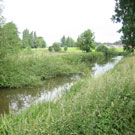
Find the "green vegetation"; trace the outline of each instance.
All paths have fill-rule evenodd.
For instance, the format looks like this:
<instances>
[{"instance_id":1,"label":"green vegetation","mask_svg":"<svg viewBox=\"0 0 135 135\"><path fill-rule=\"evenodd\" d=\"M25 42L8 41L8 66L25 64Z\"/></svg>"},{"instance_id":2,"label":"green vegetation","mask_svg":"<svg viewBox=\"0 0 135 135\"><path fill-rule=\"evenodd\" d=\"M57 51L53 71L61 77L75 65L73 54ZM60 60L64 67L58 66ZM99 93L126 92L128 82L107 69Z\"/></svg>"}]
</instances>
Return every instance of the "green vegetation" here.
<instances>
[{"instance_id":1,"label":"green vegetation","mask_svg":"<svg viewBox=\"0 0 135 135\"><path fill-rule=\"evenodd\" d=\"M0 135L78 135L131 135L135 134L135 75L134 68L135 70L135 55L124 59L112 70L106 73L102 76L91 77L89 76L79 81L71 88L69 92L65 92L62 97L54 101L56 102L51 101L45 102L37 105L33 105L29 108L19 114L10 113L7 115L0 115ZM91 64L100 60L100 61L106 58L118 55L127 55L119 49L112 48L110 49L104 46L99 46L102 43L94 41L94 33L89 29L83 32L78 38L76 43L71 37L63 36L60 42L56 42L50 47L45 49L46 43L42 37L38 37L35 32L31 32L27 29L24 30L22 39L20 39L18 30L15 24L11 22L4 24L4 20L2 14L2 7L0 2L0 88L27 87L42 85L44 80L58 76L89 73ZM135 2L132 1L116 0L116 6L115 10L116 14L113 16L113 20L117 22L122 22L122 27L119 31L123 33L122 41L125 45L125 49L130 52L134 52L135 46ZM112 45L112 43L104 43L108 45ZM97 49L95 50L95 45L98 45ZM119 41L114 44L122 43ZM33 48L40 48L38 49L31 49ZM76 48L70 48L76 46Z\"/></svg>"},{"instance_id":2,"label":"green vegetation","mask_svg":"<svg viewBox=\"0 0 135 135\"><path fill-rule=\"evenodd\" d=\"M115 0L116 2L115 11L115 15L113 15L112 20L117 23L122 23L122 26L120 30L118 31L121 32L122 32L123 36L122 34L121 40L122 38L122 42L125 46L124 45L124 49L130 52L134 52L135 46L135 1L131 0Z\"/></svg>"},{"instance_id":3,"label":"green vegetation","mask_svg":"<svg viewBox=\"0 0 135 135\"><path fill-rule=\"evenodd\" d=\"M55 52L60 52L61 51L61 47L60 43L58 43L54 42L52 46Z\"/></svg>"},{"instance_id":4,"label":"green vegetation","mask_svg":"<svg viewBox=\"0 0 135 135\"><path fill-rule=\"evenodd\" d=\"M95 49L97 50L95 51L104 53L105 56L108 57L120 55L127 55L127 53L126 52L122 52L120 49L112 48L107 48L106 46L102 45L99 46Z\"/></svg>"},{"instance_id":5,"label":"green vegetation","mask_svg":"<svg viewBox=\"0 0 135 135\"><path fill-rule=\"evenodd\" d=\"M95 46L104 45L108 46L117 45L122 45L122 41L120 40L118 41L116 41L112 43L108 42L100 43L102 42L95 42L97 41L94 42Z\"/></svg>"},{"instance_id":6,"label":"green vegetation","mask_svg":"<svg viewBox=\"0 0 135 135\"><path fill-rule=\"evenodd\" d=\"M34 49L33 47L32 52L38 52L36 53L46 52L44 53L50 52L49 49L51 47L52 47L52 53L54 51L52 46L48 47L49 48L38 48ZM81 53L83 51L79 49L80 48L74 47L69 47L67 51L69 53ZM64 48L62 46L61 48L61 52L64 52Z\"/></svg>"},{"instance_id":7,"label":"green vegetation","mask_svg":"<svg viewBox=\"0 0 135 135\"><path fill-rule=\"evenodd\" d=\"M15 135L19 134L22 135L37 134L42 135L40 134L57 135L71 135L69 134L79 135L131 135L135 134L135 127L134 129L135 119L134 117L135 113L135 72L132 71L135 69L135 57L128 57L123 60L112 70L106 73L101 77L92 78L90 77L80 81L75 85L71 88L70 92L63 94L65 95L54 103L52 102L48 102L36 105L31 106L28 110L24 111L18 115L10 114L5 116L1 116L0 123L0 134L7 135Z\"/></svg>"},{"instance_id":8,"label":"green vegetation","mask_svg":"<svg viewBox=\"0 0 135 135\"><path fill-rule=\"evenodd\" d=\"M22 47L23 48L45 48L46 47L46 43L43 38L44 37L37 37L36 32L31 31L33 32L29 32L28 28L27 30L26 28L23 32Z\"/></svg>"},{"instance_id":9,"label":"green vegetation","mask_svg":"<svg viewBox=\"0 0 135 135\"><path fill-rule=\"evenodd\" d=\"M76 53L81 52L83 51L79 49L81 48L76 47L69 48L71 47L69 47L67 51L68 52L73 52Z\"/></svg>"},{"instance_id":10,"label":"green vegetation","mask_svg":"<svg viewBox=\"0 0 135 135\"><path fill-rule=\"evenodd\" d=\"M18 31L16 25L14 23L10 22L11 23L8 23L4 25L0 28L0 59L1 63L0 61L0 67L2 63L7 56L10 55L17 53L18 53L21 47L21 41L18 35Z\"/></svg>"},{"instance_id":11,"label":"green vegetation","mask_svg":"<svg viewBox=\"0 0 135 135\"><path fill-rule=\"evenodd\" d=\"M61 39L61 43L60 41L61 47L75 47L75 42L72 38L68 36L67 39L64 35Z\"/></svg>"},{"instance_id":12,"label":"green vegetation","mask_svg":"<svg viewBox=\"0 0 135 135\"><path fill-rule=\"evenodd\" d=\"M94 43L94 35L89 28L88 30L87 30L80 35L77 40L77 43L76 43L78 47L82 50L86 52L88 52L93 51L91 50L95 48Z\"/></svg>"},{"instance_id":13,"label":"green vegetation","mask_svg":"<svg viewBox=\"0 0 135 135\"><path fill-rule=\"evenodd\" d=\"M106 46L102 45L101 45L97 47L96 50L98 52L103 52L106 56L108 54L108 50L109 50Z\"/></svg>"},{"instance_id":14,"label":"green vegetation","mask_svg":"<svg viewBox=\"0 0 135 135\"><path fill-rule=\"evenodd\" d=\"M68 49L68 47L66 45L64 48L65 53Z\"/></svg>"},{"instance_id":15,"label":"green vegetation","mask_svg":"<svg viewBox=\"0 0 135 135\"><path fill-rule=\"evenodd\" d=\"M49 50L49 46L48 48L40 48L32 49L31 51L36 53L37 52L38 53L42 53L40 52L45 53L51 52ZM75 47L68 47L67 53L80 53L83 51L79 49L81 48ZM123 48L114 48L116 52L120 52L123 53ZM64 52L64 48L61 48L61 52ZM95 50L96 49L92 49L93 53ZM51 47L52 47L52 46L51 45ZM52 51L53 53L53 50Z\"/></svg>"},{"instance_id":16,"label":"green vegetation","mask_svg":"<svg viewBox=\"0 0 135 135\"><path fill-rule=\"evenodd\" d=\"M14 23L10 22L1 26L0 31L0 39L1 37L0 44L0 57L1 55L0 64L0 87L20 87L33 86L42 85L42 80L43 80L57 76L73 74L74 73L80 73L89 72L89 66L86 64L91 61L93 61L92 62L102 58L104 58L104 54L99 52L93 52L88 54L82 53L73 53L75 54L69 53L63 53L51 53L47 53L35 52L31 51L30 47L29 47L25 47L30 49L22 49L21 46L24 42L24 41L29 41L28 44L33 44L37 43L38 39L40 39L40 37L36 37L36 33L29 33L29 31L25 31L23 35L25 35L22 41L21 38L20 40L16 25ZM59 43L53 43L53 48L55 52L60 52L61 48ZM39 40L38 45L44 45L40 41L42 40ZM89 34L90 30L86 31L86 35ZM28 46L27 42L25 42L25 45ZM74 52L74 48L72 48L73 50ZM64 47L63 50L64 52Z\"/></svg>"},{"instance_id":17,"label":"green vegetation","mask_svg":"<svg viewBox=\"0 0 135 135\"><path fill-rule=\"evenodd\" d=\"M48 49L49 52L52 52L53 50L52 46L49 46Z\"/></svg>"},{"instance_id":18,"label":"green vegetation","mask_svg":"<svg viewBox=\"0 0 135 135\"><path fill-rule=\"evenodd\" d=\"M79 53L73 54L63 53L65 54L59 53L45 54L39 53L39 55L36 54L31 52L26 52L21 54L15 55L10 55L4 59L3 63L1 64L0 77L0 87L19 87L30 86L34 86L42 84L42 80L54 77L56 76L67 75L75 73L80 73L89 72L89 68L90 69L87 65L87 62L99 60L97 59L103 59L104 57L105 56L101 53L95 52L86 54L84 53Z\"/></svg>"}]
</instances>

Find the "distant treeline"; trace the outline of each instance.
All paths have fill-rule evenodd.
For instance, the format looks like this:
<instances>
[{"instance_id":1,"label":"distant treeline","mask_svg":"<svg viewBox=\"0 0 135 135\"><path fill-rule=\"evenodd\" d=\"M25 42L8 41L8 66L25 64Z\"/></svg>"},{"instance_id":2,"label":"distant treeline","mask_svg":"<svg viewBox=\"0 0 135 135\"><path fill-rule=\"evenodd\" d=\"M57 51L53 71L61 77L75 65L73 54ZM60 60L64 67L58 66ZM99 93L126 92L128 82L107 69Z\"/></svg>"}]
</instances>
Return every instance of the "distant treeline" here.
<instances>
[{"instance_id":1,"label":"distant treeline","mask_svg":"<svg viewBox=\"0 0 135 135\"><path fill-rule=\"evenodd\" d=\"M26 28L23 32L22 40L19 36L20 32L19 34L16 24L12 23L14 22L11 22L7 23L1 26L0 29L1 45L1 46L5 47L6 46L8 47L4 49L9 49L9 48L14 50L16 47L23 48L44 48L46 47L46 43L43 38L44 37L41 37L37 36L36 32L29 32L28 28L27 30Z\"/></svg>"},{"instance_id":2,"label":"distant treeline","mask_svg":"<svg viewBox=\"0 0 135 135\"><path fill-rule=\"evenodd\" d=\"M106 46L115 45L121 45L122 43L122 41L120 40L112 43L108 42L100 43L102 42L95 42L96 47L97 46L102 45L108 45Z\"/></svg>"},{"instance_id":3,"label":"distant treeline","mask_svg":"<svg viewBox=\"0 0 135 135\"><path fill-rule=\"evenodd\" d=\"M44 39L42 38L44 37L38 37L35 31L34 33L33 31L31 32L27 29L26 28L23 32L22 43L22 48L28 48L26 47L35 48L45 48L46 47L46 43Z\"/></svg>"},{"instance_id":4,"label":"distant treeline","mask_svg":"<svg viewBox=\"0 0 135 135\"><path fill-rule=\"evenodd\" d=\"M8 44L12 46L15 46L10 44L17 44L15 45L20 44L18 45L22 48L44 48L48 45L47 44L43 37L39 36L38 37L35 31L31 31L27 29L25 29L22 33L22 38L20 38L19 34L20 34L15 23L11 22L7 23L1 26L1 35L4 42L5 42L6 39L6 44ZM68 37L63 36L60 40L60 42L56 42L61 46L59 47L75 47L75 42L72 38L68 36ZM54 44L53 42L52 46Z\"/></svg>"},{"instance_id":5,"label":"distant treeline","mask_svg":"<svg viewBox=\"0 0 135 135\"><path fill-rule=\"evenodd\" d=\"M12 51L17 49L18 48L44 48L48 45L47 44L43 37L39 36L37 36L36 32L32 31L30 31L27 29L25 29L22 33L22 38L19 37L19 33L16 24L15 25L12 21L1 26L0 30L1 38L1 46L0 48L2 48L7 51L8 50ZM72 37L66 37L64 34L60 40L60 42L54 42L51 47L52 47L57 51L59 51L61 47L63 47L67 50L68 49L64 47L78 47L80 48L80 49L85 51L88 52L90 51L90 48L94 48L94 46L105 45L114 45L121 44L121 41L118 41L114 43L104 43L96 42L93 38L94 35L93 34L90 30L87 30L79 36L78 37L77 41L74 41ZM4 53L6 52L2 51L0 51ZM87 42L83 42L86 41L87 39ZM51 50L50 48L49 52ZM88 51L86 51L87 49ZM89 50L88 49L89 47Z\"/></svg>"}]
</instances>

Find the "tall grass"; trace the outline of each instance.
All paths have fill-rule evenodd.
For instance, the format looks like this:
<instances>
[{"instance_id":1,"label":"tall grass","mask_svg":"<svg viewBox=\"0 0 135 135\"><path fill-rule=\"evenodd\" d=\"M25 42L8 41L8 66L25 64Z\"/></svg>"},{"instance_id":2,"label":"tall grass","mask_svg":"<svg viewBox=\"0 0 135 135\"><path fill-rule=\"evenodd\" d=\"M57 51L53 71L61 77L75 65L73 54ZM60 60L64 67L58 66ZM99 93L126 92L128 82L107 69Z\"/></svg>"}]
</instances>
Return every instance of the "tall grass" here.
<instances>
[{"instance_id":1,"label":"tall grass","mask_svg":"<svg viewBox=\"0 0 135 135\"><path fill-rule=\"evenodd\" d=\"M35 55L31 52L29 53L25 53L23 54L10 56L5 58L5 59L1 65L0 72L0 87L18 87L33 86L42 85L42 80L43 80L57 76L73 74L78 73L83 73L88 72L91 70L90 69L86 64L86 62L91 62L100 58L104 58L103 54L101 53L94 53L94 52L90 54L83 53L59 55Z\"/></svg>"},{"instance_id":2,"label":"tall grass","mask_svg":"<svg viewBox=\"0 0 135 135\"><path fill-rule=\"evenodd\" d=\"M135 57L128 57L123 60L112 70L106 73L102 76L92 78L90 77L80 81L75 85L71 89L69 93L65 93L63 97L58 100L54 103L52 102L48 102L36 105L31 106L27 111L25 111L18 115L11 114L1 117L0 122L0 134L3 135L135 135L135 129L134 127L135 123Z\"/></svg>"}]
</instances>

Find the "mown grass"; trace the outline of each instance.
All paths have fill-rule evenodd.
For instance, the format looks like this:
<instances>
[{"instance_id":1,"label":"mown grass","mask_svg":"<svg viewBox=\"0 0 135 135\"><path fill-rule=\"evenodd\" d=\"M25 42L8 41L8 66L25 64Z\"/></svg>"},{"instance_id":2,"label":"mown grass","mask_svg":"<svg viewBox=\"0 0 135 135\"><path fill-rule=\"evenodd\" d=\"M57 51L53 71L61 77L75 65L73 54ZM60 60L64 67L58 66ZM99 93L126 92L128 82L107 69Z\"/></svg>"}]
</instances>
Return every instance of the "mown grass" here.
<instances>
[{"instance_id":1,"label":"mown grass","mask_svg":"<svg viewBox=\"0 0 135 135\"><path fill-rule=\"evenodd\" d=\"M90 77L85 79L78 82L71 88L70 92L64 94L64 96L57 100L55 103L51 102L47 102L40 104L31 106L28 110L23 112L18 115L10 114L5 116L1 116L0 121L0 134L3 135L135 135L135 129L134 127L135 123L135 57L128 57L123 60L112 70L106 73L102 76L97 77L93 78Z\"/></svg>"},{"instance_id":2,"label":"mown grass","mask_svg":"<svg viewBox=\"0 0 135 135\"><path fill-rule=\"evenodd\" d=\"M68 47L67 51L66 52L66 53L70 52L68 53L72 52L74 53L77 52L82 52L82 50L81 50L77 47ZM33 52L49 52L48 49L49 48L35 48L37 49L32 49ZM61 49L61 52L65 52L63 46ZM54 52L54 51L53 50L53 52Z\"/></svg>"},{"instance_id":3,"label":"mown grass","mask_svg":"<svg viewBox=\"0 0 135 135\"><path fill-rule=\"evenodd\" d=\"M65 52L63 47L62 49L61 47L61 52L69 53L78 53L83 51L79 49L81 48L75 47L68 47L67 51ZM40 52L38 53L45 52L49 52L48 49L49 48L35 48L37 49L32 49L31 48L32 52L38 52L36 53ZM114 49L118 52L123 52L123 48L116 48ZM95 49L91 50L94 51L95 51ZM52 53L52 52L51 51L51 53Z\"/></svg>"},{"instance_id":4,"label":"mown grass","mask_svg":"<svg viewBox=\"0 0 135 135\"><path fill-rule=\"evenodd\" d=\"M58 76L74 74L79 73L85 73L90 71L90 67L88 65L87 67L87 62L90 62L95 61L99 59L103 59L104 57L103 53L94 52L90 53L74 53L62 55L57 53L53 55L39 54L41 55L34 54L30 52L28 53L24 53L17 55L13 55L5 58L1 64L0 73L0 87L18 87L35 86L42 85L43 81L43 80Z\"/></svg>"}]
</instances>

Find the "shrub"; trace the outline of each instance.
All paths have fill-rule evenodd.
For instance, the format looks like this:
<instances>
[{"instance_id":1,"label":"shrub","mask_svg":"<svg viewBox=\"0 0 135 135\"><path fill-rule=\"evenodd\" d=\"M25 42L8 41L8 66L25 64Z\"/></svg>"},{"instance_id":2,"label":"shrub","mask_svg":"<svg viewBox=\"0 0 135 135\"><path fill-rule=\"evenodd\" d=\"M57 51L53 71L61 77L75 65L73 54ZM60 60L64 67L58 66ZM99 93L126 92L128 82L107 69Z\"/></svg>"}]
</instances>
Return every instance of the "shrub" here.
<instances>
[{"instance_id":1,"label":"shrub","mask_svg":"<svg viewBox=\"0 0 135 135\"><path fill-rule=\"evenodd\" d=\"M49 46L48 51L50 52L54 51L53 50L52 46Z\"/></svg>"},{"instance_id":2,"label":"shrub","mask_svg":"<svg viewBox=\"0 0 135 135\"><path fill-rule=\"evenodd\" d=\"M60 52L61 51L61 47L60 43L53 43L53 47L55 52Z\"/></svg>"},{"instance_id":3,"label":"shrub","mask_svg":"<svg viewBox=\"0 0 135 135\"><path fill-rule=\"evenodd\" d=\"M118 53L115 48L107 48L106 46L102 45L99 46L95 49L97 50L95 51L104 53L105 56L110 57L119 55L119 51Z\"/></svg>"},{"instance_id":4,"label":"shrub","mask_svg":"<svg viewBox=\"0 0 135 135\"><path fill-rule=\"evenodd\" d=\"M66 45L64 48L65 53L67 51L68 47Z\"/></svg>"},{"instance_id":5,"label":"shrub","mask_svg":"<svg viewBox=\"0 0 135 135\"><path fill-rule=\"evenodd\" d=\"M98 52L103 52L106 56L108 52L108 48L106 46L102 45L101 45L97 47L96 50Z\"/></svg>"}]
</instances>

